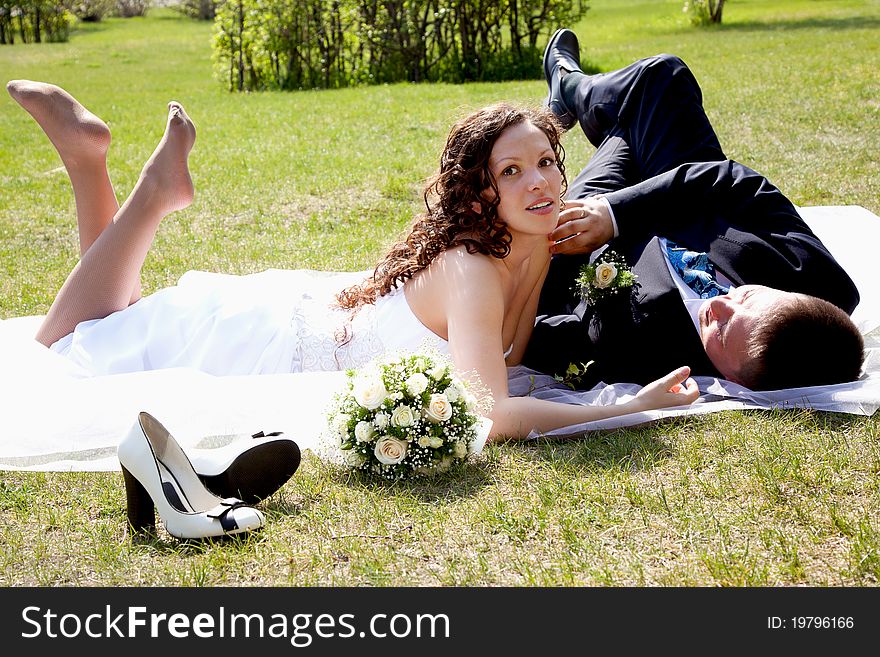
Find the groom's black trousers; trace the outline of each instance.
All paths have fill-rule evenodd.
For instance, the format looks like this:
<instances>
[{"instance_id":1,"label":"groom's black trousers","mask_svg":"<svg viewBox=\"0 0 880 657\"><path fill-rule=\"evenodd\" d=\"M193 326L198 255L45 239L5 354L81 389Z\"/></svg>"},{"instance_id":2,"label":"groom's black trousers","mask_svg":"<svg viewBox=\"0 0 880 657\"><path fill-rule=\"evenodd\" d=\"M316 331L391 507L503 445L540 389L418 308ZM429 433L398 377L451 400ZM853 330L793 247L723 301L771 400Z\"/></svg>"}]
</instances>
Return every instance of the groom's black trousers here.
<instances>
[{"instance_id":1,"label":"groom's black trousers","mask_svg":"<svg viewBox=\"0 0 880 657\"><path fill-rule=\"evenodd\" d=\"M597 149L590 161L571 184L567 197L576 199L621 189L670 170L686 162L717 161L726 159L714 130L702 106L702 93L691 71L681 59L672 55L663 54L640 60L620 70L591 76L580 76L576 88L564 87L565 101L575 112L586 136Z\"/></svg>"}]
</instances>

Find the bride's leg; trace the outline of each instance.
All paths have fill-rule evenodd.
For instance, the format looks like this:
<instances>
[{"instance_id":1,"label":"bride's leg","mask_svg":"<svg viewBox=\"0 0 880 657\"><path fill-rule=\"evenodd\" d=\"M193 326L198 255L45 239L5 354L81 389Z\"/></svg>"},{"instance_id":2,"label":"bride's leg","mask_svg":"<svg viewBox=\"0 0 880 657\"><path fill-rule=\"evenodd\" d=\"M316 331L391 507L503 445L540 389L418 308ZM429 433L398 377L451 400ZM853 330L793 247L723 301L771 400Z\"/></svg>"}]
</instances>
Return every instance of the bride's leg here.
<instances>
[{"instance_id":1,"label":"bride's leg","mask_svg":"<svg viewBox=\"0 0 880 657\"><path fill-rule=\"evenodd\" d=\"M84 254L112 219L119 207L107 170L106 156L111 140L110 130L103 121L85 108L68 93L55 85L25 80L12 80L6 86L11 97L31 115L44 131L58 152L70 178L75 197L80 238L80 255Z\"/></svg>"},{"instance_id":2,"label":"bride's leg","mask_svg":"<svg viewBox=\"0 0 880 657\"><path fill-rule=\"evenodd\" d=\"M54 85L26 80L12 80L7 85L7 90L12 98L28 112L41 127L59 154L70 179L75 198L81 258L110 223L119 207L107 168L106 158L111 139L110 129L101 119L88 110L66 91ZM130 303L141 297L139 279L131 293Z\"/></svg>"},{"instance_id":3,"label":"bride's leg","mask_svg":"<svg viewBox=\"0 0 880 657\"><path fill-rule=\"evenodd\" d=\"M195 127L180 105L172 101L170 105L165 134L143 169L132 193L71 272L55 299L37 335L37 340L48 346L74 329L79 322L104 317L128 306L132 290L139 278L140 271L161 220L168 214L189 205L194 197L187 159L195 139Z\"/></svg>"}]
</instances>

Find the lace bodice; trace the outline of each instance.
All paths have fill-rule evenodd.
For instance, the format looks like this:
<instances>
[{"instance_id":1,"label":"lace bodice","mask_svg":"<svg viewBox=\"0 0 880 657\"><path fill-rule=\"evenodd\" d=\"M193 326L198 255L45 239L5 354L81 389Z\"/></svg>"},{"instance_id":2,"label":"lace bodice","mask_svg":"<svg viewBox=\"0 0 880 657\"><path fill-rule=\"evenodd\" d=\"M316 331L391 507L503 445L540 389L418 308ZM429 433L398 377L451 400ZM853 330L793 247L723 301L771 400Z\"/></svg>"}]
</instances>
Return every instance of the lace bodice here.
<instances>
[{"instance_id":1,"label":"lace bodice","mask_svg":"<svg viewBox=\"0 0 880 657\"><path fill-rule=\"evenodd\" d=\"M298 340L297 360L293 366L294 371L329 371L360 367L370 360L386 352L409 351L430 348L448 355L448 343L431 332L413 315L402 289L397 289L390 294L379 298L375 304L362 306L355 313L337 308L328 309L328 299L304 299L295 310L291 326Z\"/></svg>"}]
</instances>

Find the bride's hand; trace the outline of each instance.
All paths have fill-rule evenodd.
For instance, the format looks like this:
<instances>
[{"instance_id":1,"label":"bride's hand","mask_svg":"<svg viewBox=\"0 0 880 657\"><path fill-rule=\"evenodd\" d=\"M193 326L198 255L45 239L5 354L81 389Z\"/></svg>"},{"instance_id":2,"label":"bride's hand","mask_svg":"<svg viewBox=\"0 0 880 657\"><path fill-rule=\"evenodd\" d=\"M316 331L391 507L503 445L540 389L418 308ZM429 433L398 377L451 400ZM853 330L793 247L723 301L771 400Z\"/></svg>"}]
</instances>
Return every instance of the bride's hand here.
<instances>
[{"instance_id":1,"label":"bride's hand","mask_svg":"<svg viewBox=\"0 0 880 657\"><path fill-rule=\"evenodd\" d=\"M699 390L694 380L689 378L690 370L689 366L684 366L657 380L644 386L637 394L635 400L642 410L651 410L669 407L689 405L699 397Z\"/></svg>"}]
</instances>

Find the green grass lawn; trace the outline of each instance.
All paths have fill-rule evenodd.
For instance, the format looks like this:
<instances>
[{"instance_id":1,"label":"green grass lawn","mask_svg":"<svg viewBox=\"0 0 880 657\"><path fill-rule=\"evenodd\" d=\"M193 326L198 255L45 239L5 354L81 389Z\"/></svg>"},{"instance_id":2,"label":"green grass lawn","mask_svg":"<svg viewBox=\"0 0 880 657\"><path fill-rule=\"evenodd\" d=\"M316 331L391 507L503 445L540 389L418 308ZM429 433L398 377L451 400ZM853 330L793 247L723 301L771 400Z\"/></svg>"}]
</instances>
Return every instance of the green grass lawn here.
<instances>
[{"instance_id":1,"label":"green grass lawn","mask_svg":"<svg viewBox=\"0 0 880 657\"><path fill-rule=\"evenodd\" d=\"M163 534L155 541L133 543L124 536L125 498L119 473L0 473L0 585L754 585L876 585L880 576L880 454L877 417L782 411L717 414L634 429L591 434L581 440L491 446L477 462L437 481L390 486L347 477L307 454L297 475L263 506L271 521L264 531L237 542L207 545L176 542ZM502 99L538 104L547 91L542 80L462 85L396 85L318 92L229 94L211 77L210 26L158 9L146 17L78 26L68 43L0 47L1 77L40 79L62 85L108 122L115 136L109 162L118 197L123 200L163 131L167 100L181 101L199 128L190 162L197 191L192 207L165 220L144 269L145 292L171 284L188 268L243 273L272 268L366 269L419 209L421 184L433 169L449 124L468 109ZM688 62L703 86L705 105L728 155L763 172L799 205L859 204L880 215L880 3L876 0L730 0L722 27L691 29L678 0L591 0L588 15L576 28L587 62L605 71L658 52L677 53ZM4 93L0 109L0 318L45 312L77 256L73 200L60 160L32 120ZM565 138L570 173L588 160L593 148L575 130Z\"/></svg>"}]
</instances>

